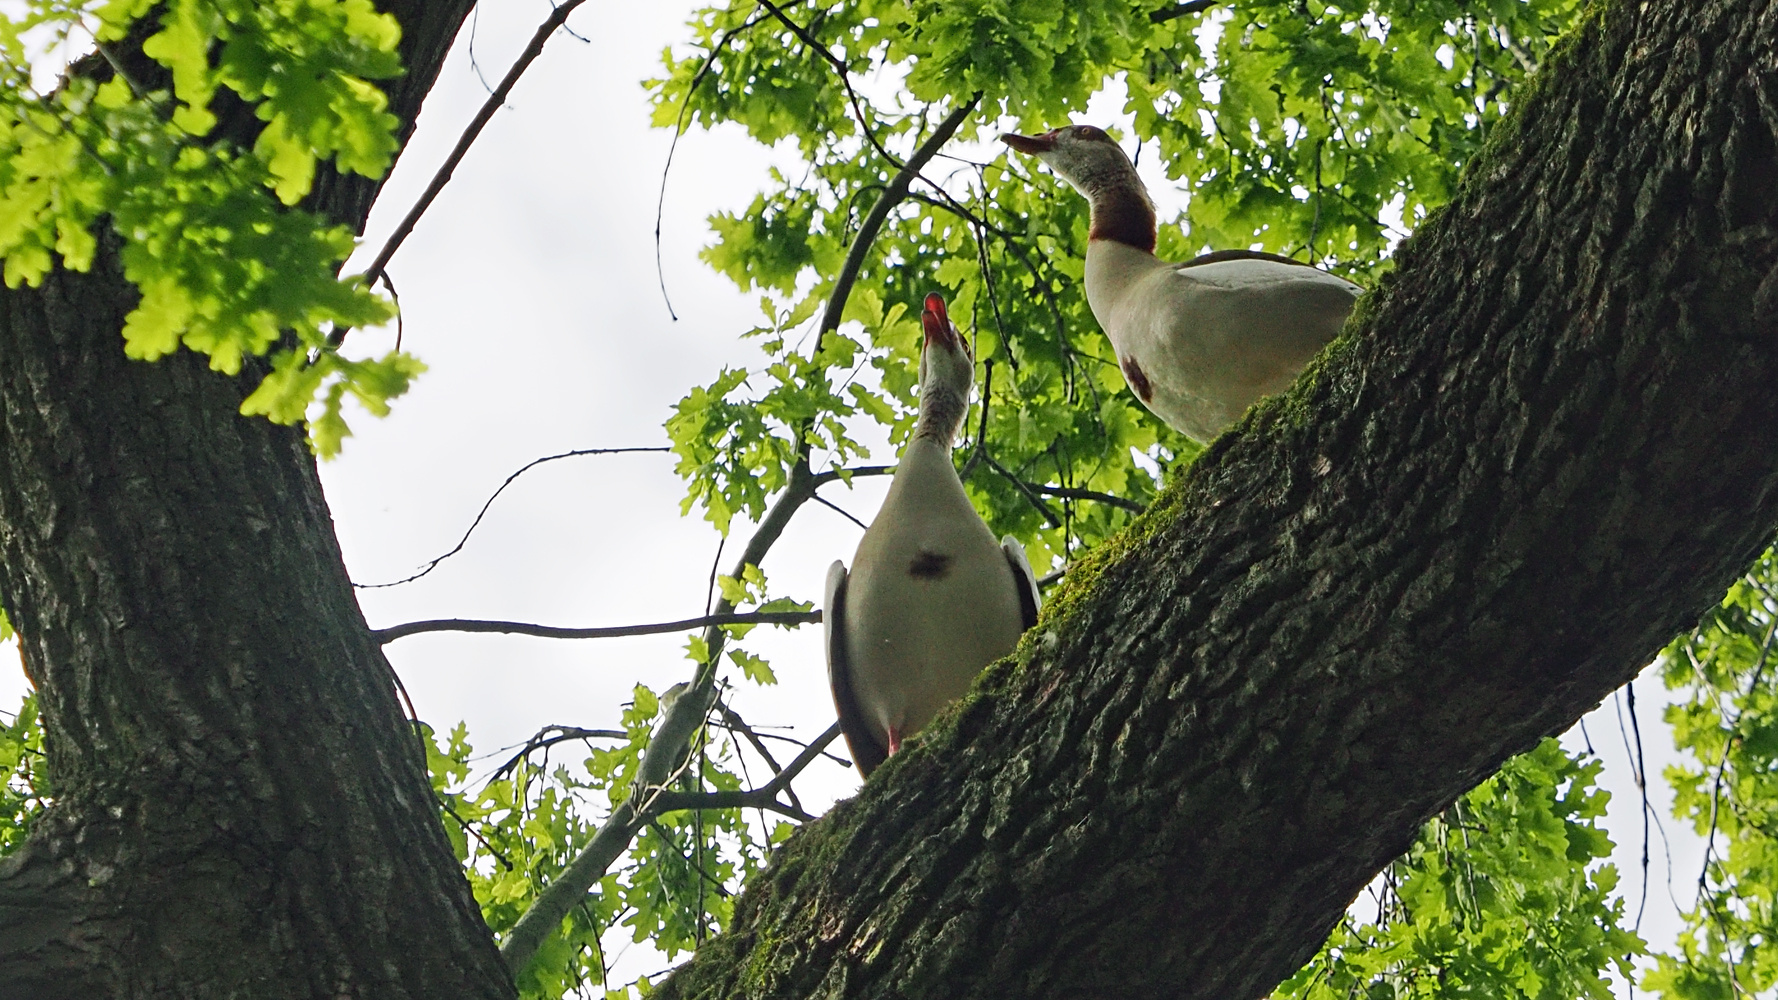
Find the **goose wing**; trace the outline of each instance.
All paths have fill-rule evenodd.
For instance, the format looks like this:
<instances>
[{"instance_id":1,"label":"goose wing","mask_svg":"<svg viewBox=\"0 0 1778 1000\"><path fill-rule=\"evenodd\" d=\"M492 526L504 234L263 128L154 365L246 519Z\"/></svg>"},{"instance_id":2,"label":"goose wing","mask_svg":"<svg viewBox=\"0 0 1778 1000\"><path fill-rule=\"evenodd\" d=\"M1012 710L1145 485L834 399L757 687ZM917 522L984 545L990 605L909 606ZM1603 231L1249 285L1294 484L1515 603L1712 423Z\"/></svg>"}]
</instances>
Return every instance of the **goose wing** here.
<instances>
[{"instance_id":1,"label":"goose wing","mask_svg":"<svg viewBox=\"0 0 1778 1000\"><path fill-rule=\"evenodd\" d=\"M856 700L846 642L845 597L849 578L844 563L836 559L828 571L823 609L823 620L830 684L840 726L855 764L866 778L888 757L887 749L877 738L869 726Z\"/></svg>"},{"instance_id":2,"label":"goose wing","mask_svg":"<svg viewBox=\"0 0 1778 1000\"><path fill-rule=\"evenodd\" d=\"M1010 535L1002 538L1001 547L1012 571L1020 605L1022 629L1029 629L1035 625L1041 599L1035 576L1022 545Z\"/></svg>"}]
</instances>

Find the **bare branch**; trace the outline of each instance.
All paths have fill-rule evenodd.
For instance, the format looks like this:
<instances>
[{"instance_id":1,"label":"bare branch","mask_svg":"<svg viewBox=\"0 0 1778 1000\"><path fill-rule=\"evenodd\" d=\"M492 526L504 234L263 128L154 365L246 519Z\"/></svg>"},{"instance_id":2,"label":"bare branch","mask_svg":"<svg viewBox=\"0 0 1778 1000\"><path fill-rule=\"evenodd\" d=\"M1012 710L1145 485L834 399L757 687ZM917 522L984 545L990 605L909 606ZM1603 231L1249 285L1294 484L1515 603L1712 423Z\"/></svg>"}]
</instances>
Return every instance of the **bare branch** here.
<instances>
[{"instance_id":1,"label":"bare branch","mask_svg":"<svg viewBox=\"0 0 1778 1000\"><path fill-rule=\"evenodd\" d=\"M945 118L935 130L916 150L882 193L861 225L835 283L818 330L818 337L839 327L847 298L861 268L865 256L891 211L907 197L910 185L923 167L955 133L981 99L977 94Z\"/></svg>"},{"instance_id":2,"label":"bare branch","mask_svg":"<svg viewBox=\"0 0 1778 1000\"><path fill-rule=\"evenodd\" d=\"M1044 502L1035 489L1003 466L990 455L984 452L982 457L991 468L1014 486L1026 499L1049 523L1054 528L1063 528L1062 519Z\"/></svg>"},{"instance_id":3,"label":"bare branch","mask_svg":"<svg viewBox=\"0 0 1778 1000\"><path fill-rule=\"evenodd\" d=\"M499 780L511 774L522 760L537 750L547 748L562 742L585 739L628 739L630 734L621 730L595 730L569 726L553 725L544 727L535 735L516 753L491 774L490 781Z\"/></svg>"},{"instance_id":4,"label":"bare branch","mask_svg":"<svg viewBox=\"0 0 1778 1000\"><path fill-rule=\"evenodd\" d=\"M750 791L692 792L662 791L651 800L650 812L658 813L678 811L709 810L728 808L743 809L760 808L776 812L803 822L811 822L816 817L790 804L778 801L775 795L768 795L757 789Z\"/></svg>"},{"instance_id":5,"label":"bare branch","mask_svg":"<svg viewBox=\"0 0 1778 1000\"><path fill-rule=\"evenodd\" d=\"M774 775L781 773L783 768L769 751L760 737L725 700L719 698L715 705L723 720L721 724L732 733L738 733L744 737L767 764ZM786 788L791 804L800 810L802 807L793 790Z\"/></svg>"},{"instance_id":6,"label":"bare branch","mask_svg":"<svg viewBox=\"0 0 1778 1000\"><path fill-rule=\"evenodd\" d=\"M848 66L822 44L810 31L794 22L778 7L769 0L758 0L759 4L769 11L807 46L834 68L845 90L855 119L864 138L875 151L892 165L906 171L905 167L884 147L871 130L858 97L851 84Z\"/></svg>"},{"instance_id":7,"label":"bare branch","mask_svg":"<svg viewBox=\"0 0 1778 1000\"><path fill-rule=\"evenodd\" d=\"M457 144L436 173L427 188L402 220L364 274L368 283L376 279L452 176L454 171L494 114L504 104L514 85L541 52L548 39L585 0L564 0L539 27L497 88L493 91L460 137ZM333 335L335 347L343 339L347 331L343 329Z\"/></svg>"},{"instance_id":8,"label":"bare branch","mask_svg":"<svg viewBox=\"0 0 1778 1000\"><path fill-rule=\"evenodd\" d=\"M679 621L628 626L579 628L556 627L519 622L492 620L452 619L417 621L373 631L372 636L380 643L385 644L399 638L426 632L448 631L521 634L549 638L584 639L658 634L729 625L768 624L786 626L820 623L821 611L732 613L725 612Z\"/></svg>"},{"instance_id":9,"label":"bare branch","mask_svg":"<svg viewBox=\"0 0 1778 1000\"><path fill-rule=\"evenodd\" d=\"M678 318L671 304L665 284L661 258L661 235L665 192L671 167L678 143L685 130L685 122L692 98L700 85L712 68L717 57L732 38L763 20L768 15L761 13L722 35L711 48L704 61L688 86L675 123L674 134L662 171L660 188L657 199L657 212L654 232L657 279L670 316L676 322Z\"/></svg>"},{"instance_id":10,"label":"bare branch","mask_svg":"<svg viewBox=\"0 0 1778 1000\"><path fill-rule=\"evenodd\" d=\"M835 481L854 478L887 475L893 475L897 466L862 466L848 469L832 470L814 475L813 484L816 488Z\"/></svg>"},{"instance_id":11,"label":"bare branch","mask_svg":"<svg viewBox=\"0 0 1778 1000\"><path fill-rule=\"evenodd\" d=\"M456 820L465 833L473 838L509 871L513 870L514 866L504 853L496 848L478 831L441 795L435 795L435 799L443 810Z\"/></svg>"},{"instance_id":12,"label":"bare branch","mask_svg":"<svg viewBox=\"0 0 1778 1000\"><path fill-rule=\"evenodd\" d=\"M1040 494L1068 499L1089 500L1115 506L1136 513L1142 513L1146 508L1141 504L1129 499L1111 494L1091 490L1043 485L1033 484L1024 484L1029 488Z\"/></svg>"},{"instance_id":13,"label":"bare branch","mask_svg":"<svg viewBox=\"0 0 1778 1000\"><path fill-rule=\"evenodd\" d=\"M686 792L663 790L650 798L648 812L652 815L673 811L726 808L766 808L807 821L813 818L776 800L777 794L787 788L790 782L813 762L840 733L839 723L835 722L767 784L745 792Z\"/></svg>"},{"instance_id":14,"label":"bare branch","mask_svg":"<svg viewBox=\"0 0 1778 1000\"><path fill-rule=\"evenodd\" d=\"M664 446L618 448L582 449L548 456L531 461L510 475L494 492L484 504L468 529L453 548L429 562L419 571L403 579L379 584L352 584L355 589L377 589L391 587L414 581L428 574L442 562L461 551L470 536L476 529L498 496L520 476L536 466L561 459L591 455L635 453L669 453L671 448Z\"/></svg>"},{"instance_id":15,"label":"bare branch","mask_svg":"<svg viewBox=\"0 0 1778 1000\"><path fill-rule=\"evenodd\" d=\"M846 518L862 530L868 530L869 526L847 511L833 503L820 496L816 495L813 499L817 502Z\"/></svg>"},{"instance_id":16,"label":"bare branch","mask_svg":"<svg viewBox=\"0 0 1778 1000\"><path fill-rule=\"evenodd\" d=\"M1151 12L1149 18L1152 23L1159 24L1181 17L1207 10L1217 5L1222 0L1191 0L1167 9Z\"/></svg>"}]
</instances>

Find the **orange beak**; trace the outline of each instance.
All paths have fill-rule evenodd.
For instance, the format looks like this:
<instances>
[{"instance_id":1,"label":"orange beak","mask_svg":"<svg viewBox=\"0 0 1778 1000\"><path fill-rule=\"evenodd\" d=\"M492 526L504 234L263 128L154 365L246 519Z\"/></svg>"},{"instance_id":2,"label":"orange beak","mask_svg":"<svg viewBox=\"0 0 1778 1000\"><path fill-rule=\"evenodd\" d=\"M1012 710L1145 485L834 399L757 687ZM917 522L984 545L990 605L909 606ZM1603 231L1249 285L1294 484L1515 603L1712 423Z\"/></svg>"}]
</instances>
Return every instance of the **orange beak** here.
<instances>
[{"instance_id":1,"label":"orange beak","mask_svg":"<svg viewBox=\"0 0 1778 1000\"><path fill-rule=\"evenodd\" d=\"M960 346L959 338L949 320L945 302L939 294L931 293L926 296L921 319L926 341L954 348Z\"/></svg>"},{"instance_id":2,"label":"orange beak","mask_svg":"<svg viewBox=\"0 0 1778 1000\"><path fill-rule=\"evenodd\" d=\"M1038 136L1027 136L1009 133L999 136L1000 141L1020 152L1035 155L1051 151L1055 148L1058 130L1053 130Z\"/></svg>"}]
</instances>

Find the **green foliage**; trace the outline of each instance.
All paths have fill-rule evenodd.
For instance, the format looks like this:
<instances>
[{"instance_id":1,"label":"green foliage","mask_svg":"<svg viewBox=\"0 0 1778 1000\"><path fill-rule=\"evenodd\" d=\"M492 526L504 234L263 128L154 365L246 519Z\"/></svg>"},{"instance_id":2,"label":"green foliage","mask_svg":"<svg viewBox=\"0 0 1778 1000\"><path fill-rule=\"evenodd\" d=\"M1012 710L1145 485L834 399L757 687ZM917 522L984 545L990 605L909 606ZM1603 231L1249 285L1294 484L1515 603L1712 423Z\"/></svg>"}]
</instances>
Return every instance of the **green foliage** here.
<instances>
[{"instance_id":1,"label":"green foliage","mask_svg":"<svg viewBox=\"0 0 1778 1000\"><path fill-rule=\"evenodd\" d=\"M602 822L637 791L641 762L677 691L656 692L639 683L620 716L621 730L590 735L546 728L492 772L474 781L467 730L460 724L442 740L427 727L428 765L443 821L490 929L502 937L591 841ZM611 987L605 945L647 941L672 959L729 925L737 888L763 866L767 851L790 834L791 826L729 808L664 813L645 826L619 865L609 870L546 940L519 978L521 997L551 1000L568 994L625 997L648 988L647 980ZM749 775L734 734L708 724L697 733L689 760L665 785L677 792L736 792L751 788L765 777ZM771 597L767 578L757 565L747 564L739 577L717 577L723 598L738 610L771 611L809 610L809 603ZM767 659L741 646L754 624L723 627L728 656L750 683L771 684L777 680ZM698 665L707 662L710 652L702 635L690 637L687 658ZM557 747L585 748L563 762Z\"/></svg>"},{"instance_id":2,"label":"green foliage","mask_svg":"<svg viewBox=\"0 0 1778 1000\"><path fill-rule=\"evenodd\" d=\"M348 361L328 339L334 330L377 324L394 317L393 305L358 279L335 275L355 244L353 234L297 206L310 190L318 161L330 160L341 170L380 178L398 145L384 94L369 81L398 75L398 24L366 0L176 0L157 9L147 0L33 0L22 14L0 18L0 249L7 286L40 284L56 259L72 271L90 269L99 241L94 229L103 218L120 243L123 273L142 293L123 330L128 356L151 361L183 346L209 356L212 368L236 375L245 357L275 352L274 364L241 409L285 424L300 421L316 406L311 439L322 455L336 453L347 430L340 405L348 393L379 416L423 366L398 351L376 360ZM53 93L43 97L33 90L29 40L47 35L63 40L76 31L92 31L102 51L76 64ZM128 78L110 53L154 8L159 26L141 44L159 68L151 79ZM244 102L257 120L250 145L217 134L219 89Z\"/></svg>"},{"instance_id":3,"label":"green foliage","mask_svg":"<svg viewBox=\"0 0 1778 1000\"><path fill-rule=\"evenodd\" d=\"M1661 956L1644 986L1671 1000L1721 1000L1768 991L1778 982L1778 918L1773 901L1778 900L1778 667L1772 646L1778 631L1778 555L1768 551L1693 632L1675 641L1662 655L1660 666L1668 687L1682 693L1666 712L1678 746L1691 762L1666 769L1675 793L1674 813L1706 838L1708 851L1694 907L1687 914L1677 954Z\"/></svg>"},{"instance_id":4,"label":"green foliage","mask_svg":"<svg viewBox=\"0 0 1778 1000\"><path fill-rule=\"evenodd\" d=\"M1556 741L1546 739L1538 748L1515 759L1424 827L1411 849L1388 868L1372 891L1378 917L1366 923L1348 917L1333 933L1321 953L1272 995L1279 1000L1342 1000L1359 995L1375 999L1477 997L1537 1000L1610 999L1609 969L1632 977L1630 957L1646 950L1639 937L1620 926L1623 903L1611 895L1618 881L1614 865L1598 863L1613 847L1598 823L1609 795L1592 787L1602 764L1567 755Z\"/></svg>"},{"instance_id":5,"label":"green foliage","mask_svg":"<svg viewBox=\"0 0 1778 1000\"><path fill-rule=\"evenodd\" d=\"M0 788L0 856L5 855L21 844L29 833L34 820L46 805L46 793L40 767L43 757L42 736L35 693L25 697L17 713L0 730L0 772L7 776Z\"/></svg>"},{"instance_id":6,"label":"green foliage","mask_svg":"<svg viewBox=\"0 0 1778 1000\"><path fill-rule=\"evenodd\" d=\"M587 749L576 766L550 762L554 747L569 745L546 730L475 788L469 780L472 749L461 724L443 741L427 730L430 768L445 822L489 927L502 936L591 839L601 818L631 795L643 751L664 708L661 696L639 684L622 716L624 738L581 739ZM636 942L648 941L672 958L724 928L732 916L734 887L760 870L766 849L788 833L782 826L768 834L738 809L669 812L647 825L629 850L627 863L607 873L543 945L518 982L522 997L554 999L572 990L584 996L598 983L598 995L627 996L630 987L610 988L604 944L612 933ZM672 785L680 791L739 791L743 782L732 737L700 736L695 755Z\"/></svg>"},{"instance_id":7,"label":"green foliage","mask_svg":"<svg viewBox=\"0 0 1778 1000\"><path fill-rule=\"evenodd\" d=\"M764 144L792 138L806 161L795 182L775 171L747 211L714 216L705 260L743 289L762 292L764 366L728 370L684 399L667 425L693 505L724 532L736 513L756 520L805 452L816 471L846 466L873 424L899 445L911 427L920 338L915 316L924 293L940 289L977 352L979 396L959 456L967 487L994 530L1021 538L1041 573L1104 541L1131 521L1128 510L1087 499L1041 500L1029 483L1114 494L1145 505L1157 494L1159 469L1197 452L1131 397L1081 294L1087 205L1045 169L990 146L990 160L935 159L865 253L838 331L813 332L862 219L936 120L979 92L983 114L964 123L961 139L987 139L989 125L1043 128L1080 113L1094 93L1121 84L1141 142L1189 196L1184 215L1161 226L1161 253L1183 258L1209 248L1252 247L1302 255L1361 280L1385 269L1392 211L1409 226L1450 197L1462 167L1553 38L1578 18L1580 0L1535 0L1490 4L1380 0L1344 5L1265 0L1154 23L1146 6L1108 0L1073 3L869 0L837 7L794 5L783 10L859 78L900 81L853 102L832 66L778 19L750 2L703 10L691 21L692 50L667 56L667 76L650 82L657 125L737 123Z\"/></svg>"}]
</instances>

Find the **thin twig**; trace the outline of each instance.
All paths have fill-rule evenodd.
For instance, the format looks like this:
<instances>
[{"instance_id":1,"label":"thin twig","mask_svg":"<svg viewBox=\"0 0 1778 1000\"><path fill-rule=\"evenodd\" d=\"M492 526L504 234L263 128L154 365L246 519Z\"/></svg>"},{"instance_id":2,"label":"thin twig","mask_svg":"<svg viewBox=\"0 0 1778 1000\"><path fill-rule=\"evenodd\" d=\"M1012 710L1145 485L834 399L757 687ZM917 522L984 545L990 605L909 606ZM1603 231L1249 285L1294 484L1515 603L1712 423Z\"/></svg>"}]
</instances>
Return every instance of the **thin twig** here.
<instances>
[{"instance_id":1,"label":"thin twig","mask_svg":"<svg viewBox=\"0 0 1778 1000\"><path fill-rule=\"evenodd\" d=\"M861 466L846 469L832 470L817 474L813 478L813 486L818 487L843 479L848 480L854 478L887 475L893 475L897 466Z\"/></svg>"},{"instance_id":2,"label":"thin twig","mask_svg":"<svg viewBox=\"0 0 1778 1000\"><path fill-rule=\"evenodd\" d=\"M1137 513L1142 513L1146 508L1141 504L1129 499L1111 494L1091 490L1033 484L1024 484L1029 488L1041 494L1066 499L1091 500L1122 508Z\"/></svg>"},{"instance_id":3,"label":"thin twig","mask_svg":"<svg viewBox=\"0 0 1778 1000\"><path fill-rule=\"evenodd\" d=\"M497 849L447 802L440 796L434 797L442 809L456 820L467 834L477 841L497 860L509 871L513 870L514 865L504 854Z\"/></svg>"},{"instance_id":4,"label":"thin twig","mask_svg":"<svg viewBox=\"0 0 1778 1000\"><path fill-rule=\"evenodd\" d=\"M726 625L770 624L784 626L820 623L822 612L815 611L734 613L724 612L678 621L627 626L580 628L547 626L529 623L493 620L449 619L417 621L372 631L373 638L383 644L414 634L443 631L520 634L548 638L581 639L622 637L677 632L700 628L719 628Z\"/></svg>"},{"instance_id":5,"label":"thin twig","mask_svg":"<svg viewBox=\"0 0 1778 1000\"><path fill-rule=\"evenodd\" d=\"M404 319L401 309L398 292L388 273L385 269L378 277L388 291L395 309L395 317L397 328L394 346L394 350L400 352L404 337Z\"/></svg>"},{"instance_id":6,"label":"thin twig","mask_svg":"<svg viewBox=\"0 0 1778 1000\"><path fill-rule=\"evenodd\" d=\"M1018 476L1003 466L989 454L984 453L983 458L992 469L1012 484L1039 513L1055 528L1063 527L1062 520L1042 499L1035 491Z\"/></svg>"},{"instance_id":7,"label":"thin twig","mask_svg":"<svg viewBox=\"0 0 1778 1000\"><path fill-rule=\"evenodd\" d=\"M768 732L755 732L760 740L774 740L791 744L804 749L810 744L796 738ZM842 767L849 768L853 766L851 761L830 752L824 751L822 755ZM720 726L724 724L720 723L716 724Z\"/></svg>"},{"instance_id":8,"label":"thin twig","mask_svg":"<svg viewBox=\"0 0 1778 1000\"><path fill-rule=\"evenodd\" d=\"M1720 798L1728 760L1734 745L1745 709L1737 709L1734 720L1729 722L1718 701L1718 715L1725 723L1724 745L1712 785L1709 827L1705 839L1705 855L1698 885L1698 902L1702 901L1707 885L1718 824ZM1774 643L1774 638L1778 638L1778 616L1774 616L1748 684L1746 697L1750 697L1756 692Z\"/></svg>"},{"instance_id":9,"label":"thin twig","mask_svg":"<svg viewBox=\"0 0 1778 1000\"><path fill-rule=\"evenodd\" d=\"M1635 704L1634 683L1634 678L1625 687L1626 699L1634 740L1636 757L1632 772L1641 797L1642 837L1641 870L1642 882L1637 913L1633 926L1633 932L1639 932L1640 924L1645 911L1650 861L1649 815L1651 810L1646 779L1646 761Z\"/></svg>"},{"instance_id":10,"label":"thin twig","mask_svg":"<svg viewBox=\"0 0 1778 1000\"><path fill-rule=\"evenodd\" d=\"M672 811L725 808L766 808L805 821L814 818L776 800L776 795L822 753L826 746L839 736L840 728L837 721L767 784L748 791L688 792L664 790L651 799L650 811L656 814Z\"/></svg>"},{"instance_id":11,"label":"thin twig","mask_svg":"<svg viewBox=\"0 0 1778 1000\"><path fill-rule=\"evenodd\" d=\"M868 530L869 526L849 512L820 496L816 495L812 498L817 502L846 518L863 530Z\"/></svg>"},{"instance_id":12,"label":"thin twig","mask_svg":"<svg viewBox=\"0 0 1778 1000\"><path fill-rule=\"evenodd\" d=\"M585 0L565 0L544 20L499 85L488 97L428 186L397 227L364 274L367 282L374 281L379 275L451 178L455 170L497 110L504 105L508 95L529 66L541 53L549 38ZM343 339L347 331L341 328L332 338L335 346Z\"/></svg>"},{"instance_id":13,"label":"thin twig","mask_svg":"<svg viewBox=\"0 0 1778 1000\"><path fill-rule=\"evenodd\" d=\"M598 730L567 726L551 725L540 730L523 747L490 775L489 781L500 780L514 771L520 762L537 750L551 747L561 742L599 738L610 739L628 739L630 734L621 730ZM546 737L546 732L555 734Z\"/></svg>"},{"instance_id":14,"label":"thin twig","mask_svg":"<svg viewBox=\"0 0 1778 1000\"><path fill-rule=\"evenodd\" d=\"M866 141L879 155L893 166L905 171L906 167L885 148L871 130L858 97L851 83L848 66L829 50L807 29L794 22L780 9L769 0L758 0L759 4L769 11L807 46L835 69L846 92L853 114ZM915 174L920 168L914 167Z\"/></svg>"},{"instance_id":15,"label":"thin twig","mask_svg":"<svg viewBox=\"0 0 1778 1000\"><path fill-rule=\"evenodd\" d=\"M547 456L531 461L507 477L483 505L470 526L453 548L424 565L418 572L399 580L376 584L352 584L355 589L378 589L396 586L411 582L425 576L445 560L461 551L494 502L508 486L527 471L539 465L567 458L594 455L637 453L670 453L670 447L662 446L616 448L583 449Z\"/></svg>"},{"instance_id":16,"label":"thin twig","mask_svg":"<svg viewBox=\"0 0 1778 1000\"><path fill-rule=\"evenodd\" d=\"M685 850L671 833L659 824L657 820L651 819L647 825L688 862L701 878L712 886L717 894L723 898L728 898L731 894L720 882L706 871L701 863L694 857L688 857ZM697 834L699 843L702 844L702 833L701 828Z\"/></svg>"},{"instance_id":17,"label":"thin twig","mask_svg":"<svg viewBox=\"0 0 1778 1000\"><path fill-rule=\"evenodd\" d=\"M765 746L760 736L726 702L719 699L716 709L722 714L723 722L719 725L733 733L742 735L767 764L774 775L780 773L783 768Z\"/></svg>"},{"instance_id":18,"label":"thin twig","mask_svg":"<svg viewBox=\"0 0 1778 1000\"><path fill-rule=\"evenodd\" d=\"M704 61L688 86L675 123L674 135L662 170L660 187L657 199L657 212L654 233L657 279L671 319L676 322L678 318L673 308L665 285L662 258L661 238L665 191L670 170L679 140L684 135L686 118L693 95L713 67L715 59L733 37L765 19L767 15L761 14L722 35L711 48Z\"/></svg>"}]
</instances>

